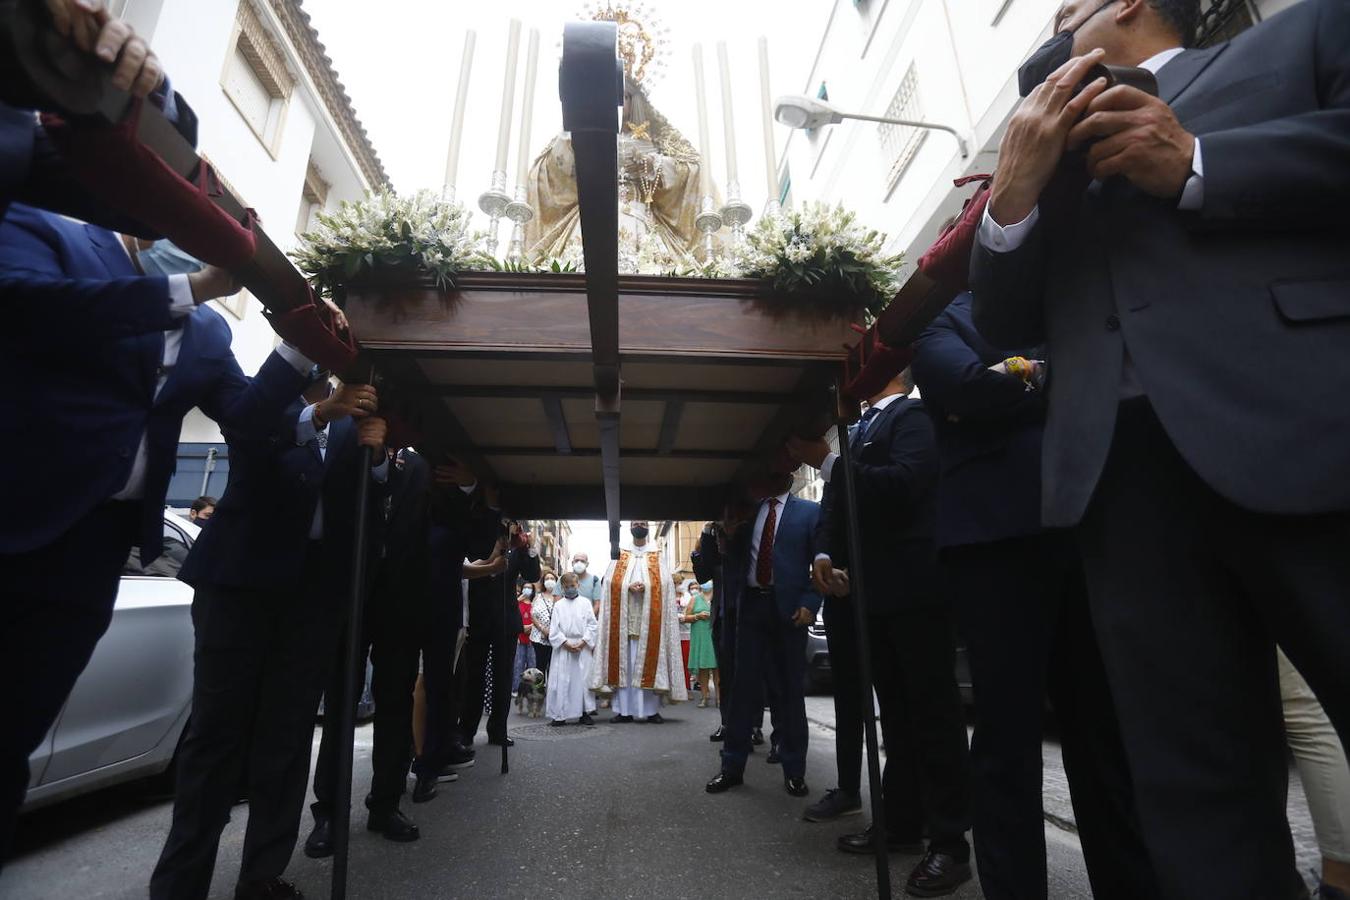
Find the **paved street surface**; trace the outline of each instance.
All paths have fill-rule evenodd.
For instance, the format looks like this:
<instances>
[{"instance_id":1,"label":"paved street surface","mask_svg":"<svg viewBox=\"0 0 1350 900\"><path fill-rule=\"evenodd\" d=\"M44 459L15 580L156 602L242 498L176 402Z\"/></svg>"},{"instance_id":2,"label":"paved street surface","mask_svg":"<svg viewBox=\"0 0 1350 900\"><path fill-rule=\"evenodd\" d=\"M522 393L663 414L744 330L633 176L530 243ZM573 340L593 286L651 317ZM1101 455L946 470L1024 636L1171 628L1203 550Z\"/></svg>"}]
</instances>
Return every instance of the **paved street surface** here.
<instances>
[{"instance_id":1,"label":"paved street surface","mask_svg":"<svg viewBox=\"0 0 1350 900\"><path fill-rule=\"evenodd\" d=\"M365 831L361 800L369 780L370 726L358 731L351 898L674 898L709 900L757 895L827 899L875 896L871 858L848 857L834 850L835 836L863 825L859 817L835 826L800 822L800 810L834 783L834 757L827 717L828 696L810 700L814 720L808 777L813 794L805 802L785 795L779 771L758 754L750 762L746 786L719 797L705 794L702 786L719 768L714 746L706 738L716 724L717 711L686 704L670 710L668 725L608 725L609 711L601 711L598 727L558 729L512 714L511 773L500 776L498 750L479 743L479 763L428 804L403 806L422 828L422 841L397 845ZM145 785L122 787L37 812L20 823L20 855L0 876L0 899L45 900L53 897L142 898L169 821L170 803ZM1054 898L1089 898L1077 839L1071 832L1047 824ZM230 898L238 865L247 806L239 806L222 842L212 897ZM309 861L297 850L289 874L311 898L327 896L331 861ZM916 856L891 856L897 897ZM974 881L955 896L964 900L982 896Z\"/></svg>"}]
</instances>

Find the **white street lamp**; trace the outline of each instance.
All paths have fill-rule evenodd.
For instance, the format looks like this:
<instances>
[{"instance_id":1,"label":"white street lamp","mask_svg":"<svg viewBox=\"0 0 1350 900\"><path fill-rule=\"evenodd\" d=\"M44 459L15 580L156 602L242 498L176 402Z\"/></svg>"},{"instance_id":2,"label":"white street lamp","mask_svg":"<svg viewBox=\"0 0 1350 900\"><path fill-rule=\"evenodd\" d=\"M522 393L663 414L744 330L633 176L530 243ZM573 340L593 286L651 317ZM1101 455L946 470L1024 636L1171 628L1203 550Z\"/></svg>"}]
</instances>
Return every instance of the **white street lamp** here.
<instances>
[{"instance_id":1,"label":"white street lamp","mask_svg":"<svg viewBox=\"0 0 1350 900\"><path fill-rule=\"evenodd\" d=\"M779 96L775 104L775 119L783 125L797 129L812 129L841 122L845 119L853 119L925 129L942 131L951 134L956 140L963 159L970 157L967 141L954 129L946 125L842 112L818 99L802 95Z\"/></svg>"}]
</instances>

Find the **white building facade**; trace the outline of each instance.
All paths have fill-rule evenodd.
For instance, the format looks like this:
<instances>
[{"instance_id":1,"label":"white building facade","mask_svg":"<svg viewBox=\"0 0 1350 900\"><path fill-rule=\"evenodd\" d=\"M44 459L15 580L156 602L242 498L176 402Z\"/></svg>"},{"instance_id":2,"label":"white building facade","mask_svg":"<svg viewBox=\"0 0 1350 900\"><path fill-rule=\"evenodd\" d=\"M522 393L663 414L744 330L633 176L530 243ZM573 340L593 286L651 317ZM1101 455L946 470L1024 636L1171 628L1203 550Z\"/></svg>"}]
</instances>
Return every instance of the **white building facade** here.
<instances>
[{"instance_id":1,"label":"white building facade","mask_svg":"<svg viewBox=\"0 0 1350 900\"><path fill-rule=\"evenodd\" d=\"M113 0L112 9L145 37L163 63L174 88L183 95L199 117L199 151L246 204L256 210L264 229L282 251L290 250L316 213L388 185L388 178L299 0ZM180 505L202 493L219 495L225 484L226 448L216 424L196 409L183 422L178 469L169 493L171 505ZM233 351L245 373L254 374L279 340L263 317L258 302L246 292L215 304L233 330Z\"/></svg>"}]
</instances>

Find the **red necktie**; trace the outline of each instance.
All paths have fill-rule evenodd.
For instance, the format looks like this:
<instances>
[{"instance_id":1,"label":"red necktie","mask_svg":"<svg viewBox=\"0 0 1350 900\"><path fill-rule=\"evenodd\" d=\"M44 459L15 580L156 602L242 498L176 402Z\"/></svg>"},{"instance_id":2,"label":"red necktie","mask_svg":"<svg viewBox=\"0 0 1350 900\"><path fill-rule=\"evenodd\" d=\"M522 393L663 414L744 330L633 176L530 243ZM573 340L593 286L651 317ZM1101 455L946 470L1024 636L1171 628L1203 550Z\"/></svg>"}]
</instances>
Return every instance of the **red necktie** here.
<instances>
[{"instance_id":1,"label":"red necktie","mask_svg":"<svg viewBox=\"0 0 1350 900\"><path fill-rule=\"evenodd\" d=\"M779 501L775 498L768 501L769 506L759 544L759 549L756 570L756 580L761 588L771 587L773 580L773 552L776 527L776 507Z\"/></svg>"}]
</instances>

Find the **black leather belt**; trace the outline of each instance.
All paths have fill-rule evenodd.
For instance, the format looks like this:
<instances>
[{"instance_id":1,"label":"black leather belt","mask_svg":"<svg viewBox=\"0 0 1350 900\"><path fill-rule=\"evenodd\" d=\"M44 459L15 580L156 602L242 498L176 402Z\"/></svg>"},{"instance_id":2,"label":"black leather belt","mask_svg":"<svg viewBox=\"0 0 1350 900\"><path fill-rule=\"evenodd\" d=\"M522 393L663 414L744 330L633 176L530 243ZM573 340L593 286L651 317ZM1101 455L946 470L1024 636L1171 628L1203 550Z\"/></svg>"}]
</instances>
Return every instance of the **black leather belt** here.
<instances>
[{"instance_id":1,"label":"black leather belt","mask_svg":"<svg viewBox=\"0 0 1350 900\"><path fill-rule=\"evenodd\" d=\"M774 596L775 592L773 587L766 588L758 587L751 587L747 586L746 591L747 595L753 595L766 597L770 597Z\"/></svg>"}]
</instances>

